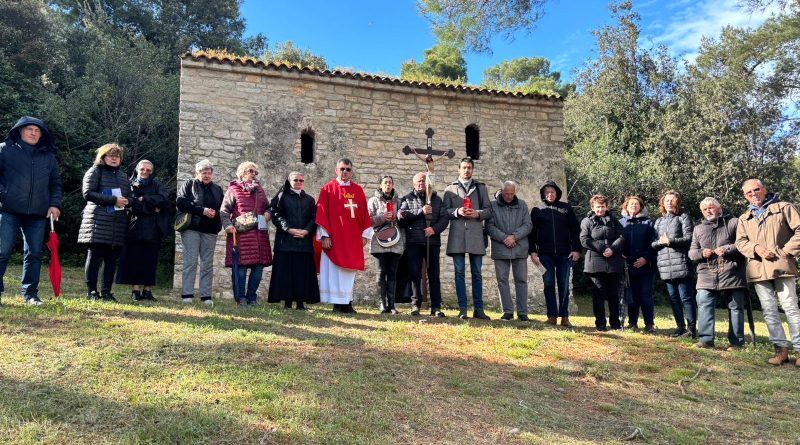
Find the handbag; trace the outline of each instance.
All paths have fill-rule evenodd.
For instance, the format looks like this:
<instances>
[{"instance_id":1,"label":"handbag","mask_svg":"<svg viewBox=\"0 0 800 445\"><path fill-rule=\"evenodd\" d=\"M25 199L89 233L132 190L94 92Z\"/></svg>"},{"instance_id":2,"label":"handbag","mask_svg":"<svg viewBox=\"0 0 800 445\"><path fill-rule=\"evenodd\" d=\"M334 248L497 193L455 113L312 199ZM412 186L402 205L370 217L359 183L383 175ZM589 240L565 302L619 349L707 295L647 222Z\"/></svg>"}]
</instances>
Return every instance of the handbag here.
<instances>
[{"instance_id":1,"label":"handbag","mask_svg":"<svg viewBox=\"0 0 800 445\"><path fill-rule=\"evenodd\" d=\"M387 248L391 247L398 243L400 238L400 234L394 222L386 223L376 228L375 227L374 235L377 239L377 243L382 247Z\"/></svg>"},{"instance_id":2,"label":"handbag","mask_svg":"<svg viewBox=\"0 0 800 445\"><path fill-rule=\"evenodd\" d=\"M177 211L174 224L174 230L180 232L185 231L190 226L191 220L191 215L188 213Z\"/></svg>"},{"instance_id":3,"label":"handbag","mask_svg":"<svg viewBox=\"0 0 800 445\"><path fill-rule=\"evenodd\" d=\"M248 212L238 216L233 220L233 224L237 232L246 232L252 230L256 227L258 223L258 219L255 212Z\"/></svg>"}]
</instances>

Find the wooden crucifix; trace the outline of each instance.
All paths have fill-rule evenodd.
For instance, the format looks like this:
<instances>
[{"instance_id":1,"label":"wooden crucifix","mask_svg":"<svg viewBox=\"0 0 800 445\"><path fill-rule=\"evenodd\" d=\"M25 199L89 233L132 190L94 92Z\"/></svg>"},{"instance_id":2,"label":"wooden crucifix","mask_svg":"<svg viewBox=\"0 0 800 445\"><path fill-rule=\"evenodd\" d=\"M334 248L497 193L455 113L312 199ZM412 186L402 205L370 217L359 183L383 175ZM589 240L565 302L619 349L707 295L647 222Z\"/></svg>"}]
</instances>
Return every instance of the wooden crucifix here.
<instances>
[{"instance_id":1,"label":"wooden crucifix","mask_svg":"<svg viewBox=\"0 0 800 445\"><path fill-rule=\"evenodd\" d=\"M407 144L402 150L403 154L408 155L412 153L419 159L425 163L426 167L426 204L430 206L432 193L435 191L435 181L434 166L435 162L445 157L452 159L455 155L453 148L446 151L433 149L432 142L434 131L431 127L424 132L427 137L426 149L420 149L412 148Z\"/></svg>"}]
</instances>

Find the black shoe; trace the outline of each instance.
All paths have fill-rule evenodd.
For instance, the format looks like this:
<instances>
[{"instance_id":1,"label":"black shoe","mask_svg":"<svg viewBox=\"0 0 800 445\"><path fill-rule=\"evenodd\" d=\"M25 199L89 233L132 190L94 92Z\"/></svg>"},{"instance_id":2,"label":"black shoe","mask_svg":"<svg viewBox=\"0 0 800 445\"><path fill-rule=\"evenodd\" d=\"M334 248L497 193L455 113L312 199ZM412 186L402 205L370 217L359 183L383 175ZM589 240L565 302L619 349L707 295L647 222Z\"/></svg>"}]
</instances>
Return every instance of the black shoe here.
<instances>
[{"instance_id":1,"label":"black shoe","mask_svg":"<svg viewBox=\"0 0 800 445\"><path fill-rule=\"evenodd\" d=\"M347 305L346 304L347 309L346 312L352 314L357 314L357 312L355 308L353 307L352 302Z\"/></svg>"},{"instance_id":2,"label":"black shoe","mask_svg":"<svg viewBox=\"0 0 800 445\"><path fill-rule=\"evenodd\" d=\"M333 313L343 313L345 312L340 304L334 304L332 310Z\"/></svg>"},{"instance_id":3,"label":"black shoe","mask_svg":"<svg viewBox=\"0 0 800 445\"><path fill-rule=\"evenodd\" d=\"M528 316L523 314L524 315L518 315L518 320L521 321L526 321L524 322L530 321Z\"/></svg>"},{"instance_id":4,"label":"black shoe","mask_svg":"<svg viewBox=\"0 0 800 445\"><path fill-rule=\"evenodd\" d=\"M98 300L101 298L96 290L91 290L93 291L88 291L86 296L88 300Z\"/></svg>"},{"instance_id":5,"label":"black shoe","mask_svg":"<svg viewBox=\"0 0 800 445\"><path fill-rule=\"evenodd\" d=\"M696 327L689 327L689 331L692 339L696 339L697 337L697 331Z\"/></svg>"},{"instance_id":6,"label":"black shoe","mask_svg":"<svg viewBox=\"0 0 800 445\"><path fill-rule=\"evenodd\" d=\"M485 320L492 320L489 316L485 314L483 310L474 310L473 313L473 318Z\"/></svg>"},{"instance_id":7,"label":"black shoe","mask_svg":"<svg viewBox=\"0 0 800 445\"><path fill-rule=\"evenodd\" d=\"M391 310L389 308L383 307L380 311L379 313L382 314L390 314L391 312Z\"/></svg>"},{"instance_id":8,"label":"black shoe","mask_svg":"<svg viewBox=\"0 0 800 445\"><path fill-rule=\"evenodd\" d=\"M461 309L459 312L458 318L463 320L467 320L469 317L468 318L468 313L466 309Z\"/></svg>"},{"instance_id":9,"label":"black shoe","mask_svg":"<svg viewBox=\"0 0 800 445\"><path fill-rule=\"evenodd\" d=\"M414 316L418 316L420 315L420 311L419 307L413 305L410 314L410 315Z\"/></svg>"},{"instance_id":10,"label":"black shoe","mask_svg":"<svg viewBox=\"0 0 800 445\"><path fill-rule=\"evenodd\" d=\"M684 328L679 328L669 335L669 337L674 338L685 337L688 332L688 335L692 335Z\"/></svg>"},{"instance_id":11,"label":"black shoe","mask_svg":"<svg viewBox=\"0 0 800 445\"><path fill-rule=\"evenodd\" d=\"M436 309L431 309L430 314L432 316L441 318L445 318L447 316L438 308L434 308Z\"/></svg>"},{"instance_id":12,"label":"black shoe","mask_svg":"<svg viewBox=\"0 0 800 445\"><path fill-rule=\"evenodd\" d=\"M153 295L151 291L152 290L143 290L142 293L142 299L152 301L157 301L157 300Z\"/></svg>"},{"instance_id":13,"label":"black shoe","mask_svg":"<svg viewBox=\"0 0 800 445\"><path fill-rule=\"evenodd\" d=\"M394 307L390 309L389 312L392 315L398 315L399 313L399 311L395 308Z\"/></svg>"},{"instance_id":14,"label":"black shoe","mask_svg":"<svg viewBox=\"0 0 800 445\"><path fill-rule=\"evenodd\" d=\"M638 330L639 329L637 324L628 324L625 328L625 330L634 331L632 332L637 332Z\"/></svg>"},{"instance_id":15,"label":"black shoe","mask_svg":"<svg viewBox=\"0 0 800 445\"><path fill-rule=\"evenodd\" d=\"M297 302L296 305L296 310L306 311L307 309L304 304L303 302Z\"/></svg>"},{"instance_id":16,"label":"black shoe","mask_svg":"<svg viewBox=\"0 0 800 445\"><path fill-rule=\"evenodd\" d=\"M100 298L104 301L112 302L116 302L117 301L112 292L108 291L105 291L101 293L101 297Z\"/></svg>"},{"instance_id":17,"label":"black shoe","mask_svg":"<svg viewBox=\"0 0 800 445\"><path fill-rule=\"evenodd\" d=\"M132 291L131 297L133 301L141 301L145 299L140 291Z\"/></svg>"},{"instance_id":18,"label":"black shoe","mask_svg":"<svg viewBox=\"0 0 800 445\"><path fill-rule=\"evenodd\" d=\"M505 313L499 318L502 320L508 321L513 320L514 316L513 317L513 313ZM478 318L477 316L476 318Z\"/></svg>"},{"instance_id":19,"label":"black shoe","mask_svg":"<svg viewBox=\"0 0 800 445\"><path fill-rule=\"evenodd\" d=\"M644 332L647 334L655 334L656 332L654 325L646 325L644 329Z\"/></svg>"},{"instance_id":20,"label":"black shoe","mask_svg":"<svg viewBox=\"0 0 800 445\"><path fill-rule=\"evenodd\" d=\"M598 326L600 327L596 327L596 332L607 332L608 330L606 326Z\"/></svg>"}]
</instances>

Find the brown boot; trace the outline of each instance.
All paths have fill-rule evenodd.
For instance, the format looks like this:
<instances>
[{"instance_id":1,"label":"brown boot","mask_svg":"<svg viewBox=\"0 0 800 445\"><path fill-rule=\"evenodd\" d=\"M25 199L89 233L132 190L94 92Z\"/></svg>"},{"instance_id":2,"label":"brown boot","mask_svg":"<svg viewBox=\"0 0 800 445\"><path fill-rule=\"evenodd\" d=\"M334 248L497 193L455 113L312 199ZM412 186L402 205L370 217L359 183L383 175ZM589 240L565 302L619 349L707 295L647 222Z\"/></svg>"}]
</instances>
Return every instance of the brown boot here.
<instances>
[{"instance_id":1,"label":"brown boot","mask_svg":"<svg viewBox=\"0 0 800 445\"><path fill-rule=\"evenodd\" d=\"M797 352L796 354L796 358L795 365L796 367L800 367L800 352Z\"/></svg>"},{"instance_id":2,"label":"brown boot","mask_svg":"<svg viewBox=\"0 0 800 445\"><path fill-rule=\"evenodd\" d=\"M568 317L562 317L561 320L561 326L566 327L572 327L572 325L569 320Z\"/></svg>"},{"instance_id":3,"label":"brown boot","mask_svg":"<svg viewBox=\"0 0 800 445\"><path fill-rule=\"evenodd\" d=\"M553 317L549 318L548 318L545 323L551 325L556 325L557 323L557 318Z\"/></svg>"},{"instance_id":4,"label":"brown boot","mask_svg":"<svg viewBox=\"0 0 800 445\"><path fill-rule=\"evenodd\" d=\"M788 347L783 347L775 346L775 356L767 360L768 363L775 366L779 366L789 361L788 358Z\"/></svg>"}]
</instances>

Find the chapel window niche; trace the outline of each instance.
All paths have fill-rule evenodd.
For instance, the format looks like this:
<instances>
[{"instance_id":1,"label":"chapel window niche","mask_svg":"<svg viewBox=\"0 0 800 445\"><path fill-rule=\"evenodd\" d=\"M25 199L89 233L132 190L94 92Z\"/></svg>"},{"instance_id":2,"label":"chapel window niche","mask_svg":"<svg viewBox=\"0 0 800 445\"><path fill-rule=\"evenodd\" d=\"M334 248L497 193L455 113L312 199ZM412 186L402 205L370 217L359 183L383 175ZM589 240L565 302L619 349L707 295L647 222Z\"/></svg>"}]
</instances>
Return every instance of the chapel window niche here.
<instances>
[{"instance_id":1,"label":"chapel window niche","mask_svg":"<svg viewBox=\"0 0 800 445\"><path fill-rule=\"evenodd\" d=\"M309 129L305 129L301 134L300 140L301 144L301 162L305 164L309 164L314 162L314 148L315 136L313 130Z\"/></svg>"},{"instance_id":2,"label":"chapel window niche","mask_svg":"<svg viewBox=\"0 0 800 445\"><path fill-rule=\"evenodd\" d=\"M480 159L480 138L479 129L476 124L471 124L465 128L465 136L466 154L474 160Z\"/></svg>"}]
</instances>

